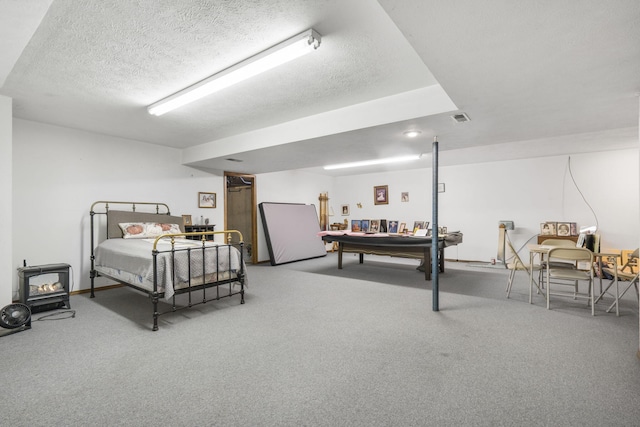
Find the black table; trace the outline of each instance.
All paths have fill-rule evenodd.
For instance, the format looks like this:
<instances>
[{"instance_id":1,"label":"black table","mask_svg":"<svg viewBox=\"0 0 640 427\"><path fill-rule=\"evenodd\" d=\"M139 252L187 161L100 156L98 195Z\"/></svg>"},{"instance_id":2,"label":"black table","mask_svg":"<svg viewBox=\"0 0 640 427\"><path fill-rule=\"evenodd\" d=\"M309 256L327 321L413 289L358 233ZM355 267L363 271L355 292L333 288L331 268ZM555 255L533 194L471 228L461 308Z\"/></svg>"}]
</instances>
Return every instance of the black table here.
<instances>
[{"instance_id":1,"label":"black table","mask_svg":"<svg viewBox=\"0 0 640 427\"><path fill-rule=\"evenodd\" d=\"M431 252L433 244L432 237L420 237L396 235L376 234L326 234L322 236L324 242L338 242L338 268L342 270L342 253L359 253L359 261L362 265L365 254L395 256L399 257L420 259L424 262L425 280L431 280ZM462 233L457 233L451 236L443 236L438 239L439 259L439 271L444 273L444 247L456 245L462 241Z\"/></svg>"}]
</instances>

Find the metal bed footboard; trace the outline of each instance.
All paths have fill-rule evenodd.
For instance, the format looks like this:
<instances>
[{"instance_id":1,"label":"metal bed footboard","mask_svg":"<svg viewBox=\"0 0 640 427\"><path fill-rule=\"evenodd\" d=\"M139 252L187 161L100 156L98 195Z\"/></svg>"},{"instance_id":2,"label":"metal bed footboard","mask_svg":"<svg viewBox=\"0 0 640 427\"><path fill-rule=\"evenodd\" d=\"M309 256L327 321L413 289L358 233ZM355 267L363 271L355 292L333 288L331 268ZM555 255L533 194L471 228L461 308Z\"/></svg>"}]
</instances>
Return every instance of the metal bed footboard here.
<instances>
[{"instance_id":1,"label":"metal bed footboard","mask_svg":"<svg viewBox=\"0 0 640 427\"><path fill-rule=\"evenodd\" d=\"M157 237L155 241L152 253L153 259L153 273L154 277L153 290L150 294L153 305L153 331L158 330L158 316L209 302L236 295L240 295L240 303L244 304L245 273L244 258L244 245L242 233L237 230L225 230L224 231L198 232L170 234ZM171 309L163 312L158 311L159 300L164 297L164 292L159 292L158 265L158 255L164 253L171 253L172 277L170 284L164 285L174 287L174 293L171 299ZM188 260L188 277L187 286L182 288L176 288L176 270L175 266L176 256L178 252L186 252ZM175 237L198 237L202 245L196 248L175 248ZM203 261L201 271L192 271L191 255L194 251L201 251ZM212 246L207 246L207 236L213 236L217 234L226 235L227 244ZM239 265L234 276L231 269L232 263L232 248L236 248L239 253ZM176 295L188 294L188 302L186 306L176 306ZM170 239L171 249L163 251L157 249L158 242ZM220 257L226 255L228 260L229 270L225 271L220 270ZM195 302L191 294L196 291L202 291L202 300ZM224 285L228 285L228 293L221 295L219 288ZM231 243L231 234L238 234L239 243ZM215 296L209 298L206 291L211 288L215 288ZM202 277L202 283L193 284L193 278ZM215 280L207 281L207 275L215 274ZM220 279L221 274L229 274L228 278ZM214 272L207 269L215 265ZM209 262L214 255L216 262ZM233 285L240 287L234 290Z\"/></svg>"}]
</instances>

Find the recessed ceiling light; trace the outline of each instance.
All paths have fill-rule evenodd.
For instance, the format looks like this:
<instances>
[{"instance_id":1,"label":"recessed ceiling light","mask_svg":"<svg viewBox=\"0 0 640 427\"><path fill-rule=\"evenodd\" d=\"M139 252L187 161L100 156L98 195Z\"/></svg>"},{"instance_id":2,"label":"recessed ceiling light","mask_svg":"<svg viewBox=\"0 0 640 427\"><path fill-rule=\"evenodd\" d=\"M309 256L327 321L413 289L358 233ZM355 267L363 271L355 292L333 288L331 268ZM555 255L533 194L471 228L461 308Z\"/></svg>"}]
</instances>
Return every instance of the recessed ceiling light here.
<instances>
[{"instance_id":1,"label":"recessed ceiling light","mask_svg":"<svg viewBox=\"0 0 640 427\"><path fill-rule=\"evenodd\" d=\"M417 130L411 130L403 132L403 135L410 138L414 138L421 134L421 131Z\"/></svg>"}]
</instances>

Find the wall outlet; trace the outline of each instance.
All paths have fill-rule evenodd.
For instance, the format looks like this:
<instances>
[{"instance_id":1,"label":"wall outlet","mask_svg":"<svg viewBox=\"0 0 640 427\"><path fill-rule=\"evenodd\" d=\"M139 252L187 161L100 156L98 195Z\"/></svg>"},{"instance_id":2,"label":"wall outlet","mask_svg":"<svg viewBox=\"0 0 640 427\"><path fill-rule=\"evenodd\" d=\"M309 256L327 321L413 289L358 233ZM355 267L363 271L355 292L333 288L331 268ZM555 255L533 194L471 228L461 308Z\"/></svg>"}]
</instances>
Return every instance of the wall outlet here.
<instances>
[{"instance_id":1,"label":"wall outlet","mask_svg":"<svg viewBox=\"0 0 640 427\"><path fill-rule=\"evenodd\" d=\"M509 220L500 220L499 222L499 226L502 225L504 225L505 229L508 230L514 230L515 226L514 227L514 222Z\"/></svg>"}]
</instances>

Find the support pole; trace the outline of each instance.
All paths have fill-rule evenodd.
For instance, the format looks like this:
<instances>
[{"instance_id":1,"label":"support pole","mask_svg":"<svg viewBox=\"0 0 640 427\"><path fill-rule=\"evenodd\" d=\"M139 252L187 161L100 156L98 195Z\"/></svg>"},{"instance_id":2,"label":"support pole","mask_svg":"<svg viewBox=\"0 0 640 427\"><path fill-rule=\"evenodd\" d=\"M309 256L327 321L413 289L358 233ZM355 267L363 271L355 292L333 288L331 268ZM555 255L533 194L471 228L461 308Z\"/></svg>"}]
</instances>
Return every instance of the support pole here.
<instances>
[{"instance_id":1,"label":"support pole","mask_svg":"<svg viewBox=\"0 0 640 427\"><path fill-rule=\"evenodd\" d=\"M431 272L432 270L432 311L439 311L439 257L440 253L439 249L438 216L438 146L437 135L434 139L432 150L432 245L431 249L432 263Z\"/></svg>"}]
</instances>

